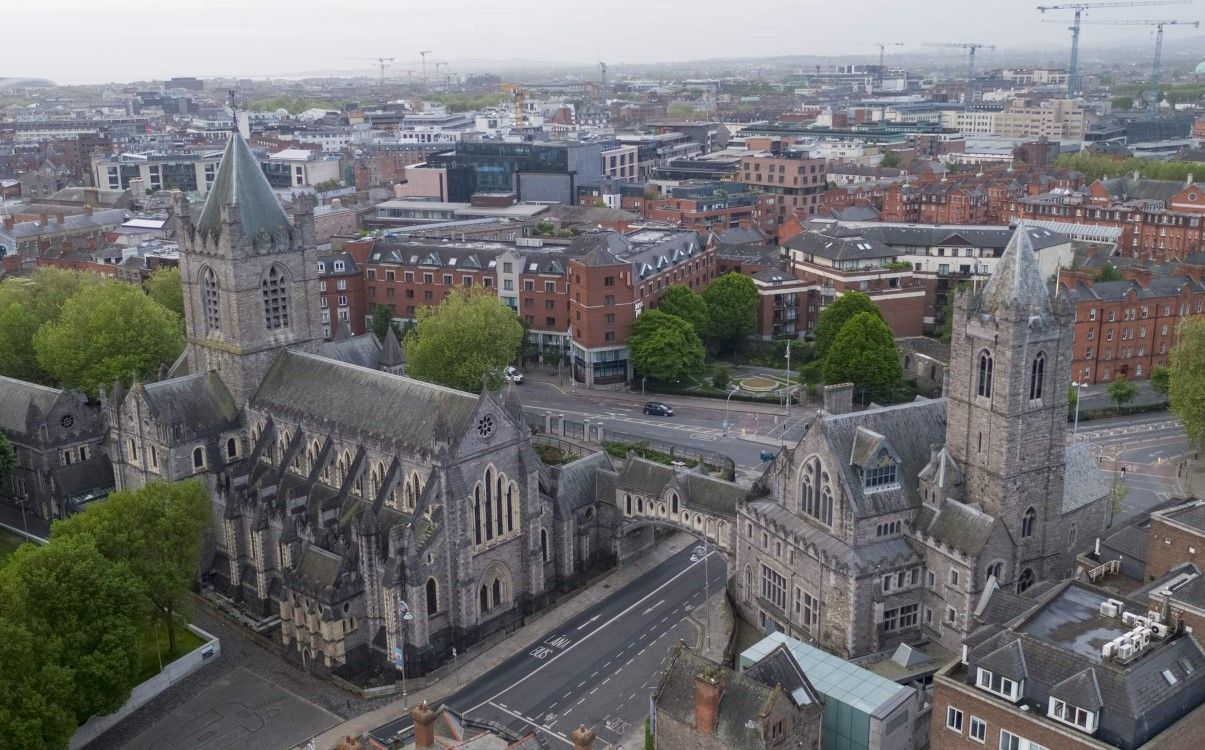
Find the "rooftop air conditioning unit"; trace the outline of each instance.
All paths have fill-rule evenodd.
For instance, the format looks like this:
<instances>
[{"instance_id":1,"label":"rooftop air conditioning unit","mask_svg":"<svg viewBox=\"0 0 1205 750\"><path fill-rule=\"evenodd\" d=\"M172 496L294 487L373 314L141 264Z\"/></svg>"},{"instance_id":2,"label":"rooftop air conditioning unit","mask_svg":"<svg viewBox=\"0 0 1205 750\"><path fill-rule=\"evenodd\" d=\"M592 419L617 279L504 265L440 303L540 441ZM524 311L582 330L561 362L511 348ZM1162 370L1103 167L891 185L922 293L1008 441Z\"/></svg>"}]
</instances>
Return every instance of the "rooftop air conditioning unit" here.
<instances>
[{"instance_id":1,"label":"rooftop air conditioning unit","mask_svg":"<svg viewBox=\"0 0 1205 750\"><path fill-rule=\"evenodd\" d=\"M1132 625L1136 625L1139 618L1137 614L1130 612L1123 612L1121 616L1122 623L1128 626Z\"/></svg>"},{"instance_id":2,"label":"rooftop air conditioning unit","mask_svg":"<svg viewBox=\"0 0 1205 750\"><path fill-rule=\"evenodd\" d=\"M1127 660L1131 658L1135 653L1135 648L1133 644L1129 642L1124 642L1119 645L1117 654L1120 659Z\"/></svg>"},{"instance_id":3,"label":"rooftop air conditioning unit","mask_svg":"<svg viewBox=\"0 0 1205 750\"><path fill-rule=\"evenodd\" d=\"M1158 623L1162 622L1163 618L1162 613L1156 610L1151 610L1146 615L1147 619L1151 621L1151 623Z\"/></svg>"},{"instance_id":4,"label":"rooftop air conditioning unit","mask_svg":"<svg viewBox=\"0 0 1205 750\"><path fill-rule=\"evenodd\" d=\"M1164 639L1168 637L1170 633L1170 629L1168 626L1161 623L1153 623L1151 627L1156 638Z\"/></svg>"},{"instance_id":5,"label":"rooftop air conditioning unit","mask_svg":"<svg viewBox=\"0 0 1205 750\"><path fill-rule=\"evenodd\" d=\"M1111 618L1118 616L1118 608L1110 601L1103 601L1100 605L1100 615Z\"/></svg>"},{"instance_id":6,"label":"rooftop air conditioning unit","mask_svg":"<svg viewBox=\"0 0 1205 750\"><path fill-rule=\"evenodd\" d=\"M1124 605L1122 601L1117 599L1110 599L1106 600L1115 607L1118 612L1122 611Z\"/></svg>"},{"instance_id":7,"label":"rooftop air conditioning unit","mask_svg":"<svg viewBox=\"0 0 1205 750\"><path fill-rule=\"evenodd\" d=\"M1111 641L1106 643L1102 647L1102 656L1107 659L1113 656L1117 648L1115 643Z\"/></svg>"}]
</instances>

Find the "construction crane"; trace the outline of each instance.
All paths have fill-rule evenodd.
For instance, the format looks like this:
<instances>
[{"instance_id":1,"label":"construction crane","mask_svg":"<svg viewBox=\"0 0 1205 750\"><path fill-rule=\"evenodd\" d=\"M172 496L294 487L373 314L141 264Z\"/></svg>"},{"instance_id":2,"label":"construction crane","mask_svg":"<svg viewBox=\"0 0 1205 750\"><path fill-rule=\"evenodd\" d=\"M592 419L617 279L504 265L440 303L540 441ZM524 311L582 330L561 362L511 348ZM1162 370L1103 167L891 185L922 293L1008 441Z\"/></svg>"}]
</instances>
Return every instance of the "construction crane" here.
<instances>
[{"instance_id":1,"label":"construction crane","mask_svg":"<svg viewBox=\"0 0 1205 750\"><path fill-rule=\"evenodd\" d=\"M430 50L424 50L419 52L422 60L422 77L424 86L427 82L427 71L426 56L433 52Z\"/></svg>"},{"instance_id":2,"label":"construction crane","mask_svg":"<svg viewBox=\"0 0 1205 750\"><path fill-rule=\"evenodd\" d=\"M445 61L437 61L433 63L435 70L435 74L438 81L440 74L440 68L442 67L446 69L449 63ZM449 73L445 78L445 84L450 86L450 80L451 76Z\"/></svg>"},{"instance_id":3,"label":"construction crane","mask_svg":"<svg viewBox=\"0 0 1205 750\"><path fill-rule=\"evenodd\" d=\"M607 82L606 83L607 69L607 65L604 61L599 61L598 64L600 71L600 87L605 93Z\"/></svg>"},{"instance_id":4,"label":"construction crane","mask_svg":"<svg viewBox=\"0 0 1205 750\"><path fill-rule=\"evenodd\" d=\"M967 101L968 106L974 102L975 88L975 62L977 50L982 48L989 49L995 49L995 45L991 45L979 43L929 43L924 46L935 47L968 49L967 88L968 86Z\"/></svg>"},{"instance_id":5,"label":"construction crane","mask_svg":"<svg viewBox=\"0 0 1205 750\"><path fill-rule=\"evenodd\" d=\"M513 101L514 112L513 117L513 127L521 128L526 126L526 118L523 104L527 95L527 91L520 84L512 83L501 83L501 89L511 94Z\"/></svg>"},{"instance_id":6,"label":"construction crane","mask_svg":"<svg viewBox=\"0 0 1205 750\"><path fill-rule=\"evenodd\" d=\"M892 42L888 43L875 43L879 50L878 82L881 86L883 79L884 68L885 62L885 49L888 47L900 47L905 46L904 43Z\"/></svg>"},{"instance_id":7,"label":"construction crane","mask_svg":"<svg viewBox=\"0 0 1205 750\"><path fill-rule=\"evenodd\" d=\"M395 58L389 57L350 57L346 59L365 60L376 61L380 71L380 85L383 89L385 76L385 71L388 66L394 62Z\"/></svg>"},{"instance_id":8,"label":"construction crane","mask_svg":"<svg viewBox=\"0 0 1205 750\"><path fill-rule=\"evenodd\" d=\"M1172 20L1124 19L1109 19L1107 20L1086 20L1081 23L1096 25L1125 25L1152 26L1156 28L1156 43L1152 70L1148 85L1147 100L1148 115L1151 119L1155 118L1158 108L1158 82L1161 69L1161 62L1164 26L1187 25L1198 29L1201 22L1195 21Z\"/></svg>"},{"instance_id":9,"label":"construction crane","mask_svg":"<svg viewBox=\"0 0 1205 750\"><path fill-rule=\"evenodd\" d=\"M1105 8L1140 7L1182 4L1192 3L1192 0L1103 0L1090 2L1066 3L1036 7L1042 13L1053 10L1074 10L1074 15L1068 28L1072 33L1071 57L1068 71L1067 86L1067 98L1073 98L1078 90L1078 47L1083 13L1089 10Z\"/></svg>"}]
</instances>

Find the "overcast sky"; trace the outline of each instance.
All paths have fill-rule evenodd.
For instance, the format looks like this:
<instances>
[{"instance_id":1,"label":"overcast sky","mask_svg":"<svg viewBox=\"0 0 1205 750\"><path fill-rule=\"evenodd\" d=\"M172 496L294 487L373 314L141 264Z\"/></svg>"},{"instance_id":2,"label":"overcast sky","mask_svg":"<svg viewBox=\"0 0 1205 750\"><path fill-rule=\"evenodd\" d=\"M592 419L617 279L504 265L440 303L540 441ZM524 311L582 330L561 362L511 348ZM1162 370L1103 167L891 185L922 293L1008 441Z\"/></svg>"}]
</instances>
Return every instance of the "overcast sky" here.
<instances>
[{"instance_id":1,"label":"overcast sky","mask_svg":"<svg viewBox=\"0 0 1205 750\"><path fill-rule=\"evenodd\" d=\"M1069 34L1061 25L1041 23L1034 3L1017 0L762 0L748 4L733 0L588 0L584 2L537 0L0 0L6 32L0 74L45 77L63 84L158 79L174 75L263 77L323 70L350 70L373 65L348 58L382 56L399 58L393 71L419 67L419 49L433 50L428 60L519 58L592 64L600 57L613 65L724 57L793 54L877 54L876 41L908 41L908 51L924 51L924 41L974 41L1008 46L1069 45ZM1181 8L1124 9L1097 12L1098 17L1154 17L1159 10L1168 17L1197 18L1192 6ZM1145 29L1103 27L1085 28L1084 43L1146 35ZM991 52L983 51L981 65L991 66Z\"/></svg>"}]
</instances>

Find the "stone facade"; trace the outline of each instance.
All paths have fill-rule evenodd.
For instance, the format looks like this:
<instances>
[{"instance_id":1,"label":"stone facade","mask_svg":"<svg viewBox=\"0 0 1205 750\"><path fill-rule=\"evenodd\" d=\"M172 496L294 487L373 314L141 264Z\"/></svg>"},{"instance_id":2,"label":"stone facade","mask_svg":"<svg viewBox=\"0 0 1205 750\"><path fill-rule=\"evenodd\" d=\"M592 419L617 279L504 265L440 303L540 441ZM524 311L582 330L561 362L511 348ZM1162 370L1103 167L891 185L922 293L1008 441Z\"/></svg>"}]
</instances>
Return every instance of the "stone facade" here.
<instances>
[{"instance_id":1,"label":"stone facade","mask_svg":"<svg viewBox=\"0 0 1205 750\"><path fill-rule=\"evenodd\" d=\"M927 400L847 414L820 413L797 446L784 450L771 464L739 510L734 593L743 616L766 630L780 630L848 658L891 649L898 643L930 638L956 650L968 631L972 609L990 579L1022 592L1039 581L1066 577L1074 571L1074 555L1106 525L1108 485L1083 447L1065 448L1072 312L1065 300L1050 298L1026 230L1016 232L991 281L979 292L957 297L946 399Z\"/></svg>"}]
</instances>

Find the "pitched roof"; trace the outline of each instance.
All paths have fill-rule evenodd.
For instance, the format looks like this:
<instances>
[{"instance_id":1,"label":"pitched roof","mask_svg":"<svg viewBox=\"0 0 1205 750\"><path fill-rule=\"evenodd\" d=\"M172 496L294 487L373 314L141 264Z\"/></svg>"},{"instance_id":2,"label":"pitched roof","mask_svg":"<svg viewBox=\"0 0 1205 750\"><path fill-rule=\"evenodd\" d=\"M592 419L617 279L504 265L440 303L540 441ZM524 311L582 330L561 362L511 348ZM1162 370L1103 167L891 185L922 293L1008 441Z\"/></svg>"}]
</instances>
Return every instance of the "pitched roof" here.
<instances>
[{"instance_id":1,"label":"pitched roof","mask_svg":"<svg viewBox=\"0 0 1205 750\"><path fill-rule=\"evenodd\" d=\"M1067 513L1105 497L1109 494L1110 486L1109 480L1101 470L1087 443L1077 442L1065 448L1064 487L1062 512Z\"/></svg>"},{"instance_id":2,"label":"pitched roof","mask_svg":"<svg viewBox=\"0 0 1205 750\"><path fill-rule=\"evenodd\" d=\"M63 391L21 380L0 376L0 431L22 434L26 432L28 415L32 406L44 414L50 410L62 395Z\"/></svg>"},{"instance_id":3,"label":"pitched roof","mask_svg":"<svg viewBox=\"0 0 1205 750\"><path fill-rule=\"evenodd\" d=\"M1034 248L1030 239L1028 230L1023 223L1015 231L998 265L980 294L980 311L999 318L1006 310L1015 307L1027 316L1039 315L1048 321L1052 314L1049 292L1041 273Z\"/></svg>"},{"instance_id":4,"label":"pitched roof","mask_svg":"<svg viewBox=\"0 0 1205 750\"><path fill-rule=\"evenodd\" d=\"M1064 701L1078 707L1094 711L1104 706L1094 668L1088 668L1053 686L1050 690L1050 696Z\"/></svg>"},{"instance_id":5,"label":"pitched roof","mask_svg":"<svg viewBox=\"0 0 1205 750\"><path fill-rule=\"evenodd\" d=\"M924 523L928 514L923 513L918 516L917 524L924 532L938 541L968 554L976 554L983 548L990 538L996 519L992 516L964 503L954 500L944 499L926 527Z\"/></svg>"},{"instance_id":6,"label":"pitched roof","mask_svg":"<svg viewBox=\"0 0 1205 750\"><path fill-rule=\"evenodd\" d=\"M227 206L237 209L245 236L252 237L262 230L270 234L288 225L288 220L257 160L240 134L234 131L230 137L204 205L195 225L198 232L221 232L221 207Z\"/></svg>"},{"instance_id":7,"label":"pitched roof","mask_svg":"<svg viewBox=\"0 0 1205 750\"><path fill-rule=\"evenodd\" d=\"M380 367L396 367L404 364L404 356L394 329L391 324L386 334L385 340L380 352L379 363Z\"/></svg>"},{"instance_id":8,"label":"pitched roof","mask_svg":"<svg viewBox=\"0 0 1205 750\"><path fill-rule=\"evenodd\" d=\"M238 420L238 408L221 378L214 372L210 371L139 386L155 416L164 424L182 423L194 431L231 424Z\"/></svg>"},{"instance_id":9,"label":"pitched roof","mask_svg":"<svg viewBox=\"0 0 1205 750\"><path fill-rule=\"evenodd\" d=\"M279 354L262 381L252 400L254 407L267 410L276 409L325 422L352 431L360 430L420 449L429 448L434 440L437 417L443 417L455 437L464 434L469 419L479 400L478 396L433 384L287 349Z\"/></svg>"},{"instance_id":10,"label":"pitched roof","mask_svg":"<svg viewBox=\"0 0 1205 750\"><path fill-rule=\"evenodd\" d=\"M325 358L372 369L378 366L382 348L373 335L361 335L345 337L323 343L318 354Z\"/></svg>"}]
</instances>

